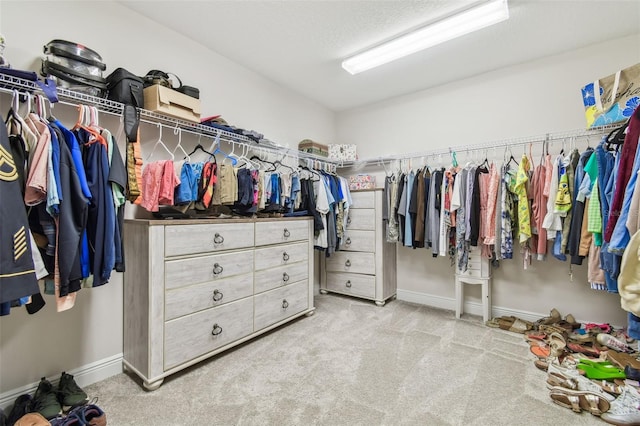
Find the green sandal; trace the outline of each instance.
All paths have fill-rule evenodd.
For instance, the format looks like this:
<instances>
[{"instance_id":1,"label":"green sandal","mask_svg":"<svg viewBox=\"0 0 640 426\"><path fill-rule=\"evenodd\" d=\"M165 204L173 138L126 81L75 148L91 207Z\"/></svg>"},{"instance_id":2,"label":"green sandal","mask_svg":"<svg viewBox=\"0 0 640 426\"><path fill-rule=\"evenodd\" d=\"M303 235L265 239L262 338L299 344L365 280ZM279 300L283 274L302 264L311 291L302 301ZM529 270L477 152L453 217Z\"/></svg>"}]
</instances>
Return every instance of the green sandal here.
<instances>
[{"instance_id":1,"label":"green sandal","mask_svg":"<svg viewBox=\"0 0 640 426\"><path fill-rule=\"evenodd\" d=\"M576 368L580 370L584 371L587 378L591 379L600 380L604 380L625 379L626 377L625 372L616 368L611 365L607 367L606 365L597 365L599 363L594 363L595 365L591 365L587 363L582 362L586 360L581 360Z\"/></svg>"}]
</instances>

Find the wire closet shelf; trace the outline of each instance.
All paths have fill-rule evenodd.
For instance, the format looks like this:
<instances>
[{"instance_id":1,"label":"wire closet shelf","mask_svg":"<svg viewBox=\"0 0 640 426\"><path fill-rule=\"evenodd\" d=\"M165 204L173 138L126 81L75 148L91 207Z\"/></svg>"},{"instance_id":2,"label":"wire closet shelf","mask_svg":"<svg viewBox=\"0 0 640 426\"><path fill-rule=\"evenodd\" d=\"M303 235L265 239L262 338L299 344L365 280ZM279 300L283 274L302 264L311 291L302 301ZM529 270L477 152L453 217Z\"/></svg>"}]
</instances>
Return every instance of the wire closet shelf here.
<instances>
[{"instance_id":1,"label":"wire closet shelf","mask_svg":"<svg viewBox=\"0 0 640 426\"><path fill-rule=\"evenodd\" d=\"M341 163L341 167L361 167L369 165L383 165L391 162L419 159L449 155L453 157L457 154L479 151L487 152L502 149L510 149L518 147L526 147L530 145L558 142L569 144L573 143L579 139L586 138L600 137L611 131L620 127L624 123L617 123L592 128L550 133L546 133L542 135L499 140L495 141L430 150L386 156L382 156L366 158L360 160L350 161Z\"/></svg>"},{"instance_id":2,"label":"wire closet shelf","mask_svg":"<svg viewBox=\"0 0 640 426\"><path fill-rule=\"evenodd\" d=\"M308 167L331 171L335 171L339 163L318 155L303 152L266 140L258 142L243 135L171 117L140 108L140 121L149 124L160 124L192 134L207 136L211 138L217 138L235 145L246 146L255 151L293 159L297 161L304 161ZM100 112L118 116L122 114L124 104L60 87L56 87L56 91L60 104L75 107L81 104L96 107ZM34 81L28 80L0 73L0 92L12 93L16 90L23 93L44 95L43 91Z\"/></svg>"}]
</instances>

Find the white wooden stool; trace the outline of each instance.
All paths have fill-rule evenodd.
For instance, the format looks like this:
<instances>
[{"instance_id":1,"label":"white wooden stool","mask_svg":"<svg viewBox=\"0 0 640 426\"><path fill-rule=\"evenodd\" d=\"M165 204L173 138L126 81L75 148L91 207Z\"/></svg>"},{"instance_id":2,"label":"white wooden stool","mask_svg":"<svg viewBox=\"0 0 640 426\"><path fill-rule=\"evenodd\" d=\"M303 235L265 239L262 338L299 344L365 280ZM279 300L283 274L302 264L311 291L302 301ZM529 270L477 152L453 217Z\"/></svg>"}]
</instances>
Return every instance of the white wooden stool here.
<instances>
[{"instance_id":1,"label":"white wooden stool","mask_svg":"<svg viewBox=\"0 0 640 426\"><path fill-rule=\"evenodd\" d=\"M469 254L468 261L468 267L466 271L460 272L456 265L455 284L455 295L456 301L455 312L458 319L464 311L464 297L463 284L480 285L482 286L483 319L486 323L491 317L492 312L491 297L491 271L489 259L481 257L478 247L472 247Z\"/></svg>"}]
</instances>

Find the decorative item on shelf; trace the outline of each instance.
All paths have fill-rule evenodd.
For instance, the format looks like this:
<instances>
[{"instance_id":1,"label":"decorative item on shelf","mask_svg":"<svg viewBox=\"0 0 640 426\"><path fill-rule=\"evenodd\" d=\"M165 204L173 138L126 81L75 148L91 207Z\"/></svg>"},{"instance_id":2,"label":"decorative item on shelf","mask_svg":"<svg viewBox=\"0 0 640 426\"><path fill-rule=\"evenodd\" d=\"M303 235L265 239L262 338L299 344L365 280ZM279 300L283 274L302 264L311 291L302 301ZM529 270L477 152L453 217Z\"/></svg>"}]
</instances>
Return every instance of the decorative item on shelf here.
<instances>
[{"instance_id":1,"label":"decorative item on shelf","mask_svg":"<svg viewBox=\"0 0 640 426\"><path fill-rule=\"evenodd\" d=\"M316 155L326 157L329 155L328 146L312 140L310 139L304 139L298 143L298 151L304 152Z\"/></svg>"},{"instance_id":2,"label":"decorative item on shelf","mask_svg":"<svg viewBox=\"0 0 640 426\"><path fill-rule=\"evenodd\" d=\"M5 43L6 42L4 37L1 33L0 36L0 66L3 67L10 67L10 66L9 62L5 59L4 55Z\"/></svg>"},{"instance_id":3,"label":"decorative item on shelf","mask_svg":"<svg viewBox=\"0 0 640 426\"><path fill-rule=\"evenodd\" d=\"M349 190L355 190L374 189L376 186L376 181L375 176L364 174L360 174L354 175L349 176Z\"/></svg>"},{"instance_id":4,"label":"decorative item on shelf","mask_svg":"<svg viewBox=\"0 0 640 426\"><path fill-rule=\"evenodd\" d=\"M329 153L328 155L329 159L343 161L355 161L357 158L356 149L356 145L352 144L329 144Z\"/></svg>"},{"instance_id":5,"label":"decorative item on shelf","mask_svg":"<svg viewBox=\"0 0 640 426\"><path fill-rule=\"evenodd\" d=\"M581 88L587 124L587 129L626 121L640 104L640 63L639 63L588 84Z\"/></svg>"},{"instance_id":6,"label":"decorative item on shelf","mask_svg":"<svg viewBox=\"0 0 640 426\"><path fill-rule=\"evenodd\" d=\"M42 60L41 75L46 77L50 76L56 83L60 87L94 96L102 97L107 88L106 82L101 73L106 69L106 65L102 62L102 57L95 51L83 45L65 40L53 40L44 46L44 52L45 56Z\"/></svg>"}]
</instances>

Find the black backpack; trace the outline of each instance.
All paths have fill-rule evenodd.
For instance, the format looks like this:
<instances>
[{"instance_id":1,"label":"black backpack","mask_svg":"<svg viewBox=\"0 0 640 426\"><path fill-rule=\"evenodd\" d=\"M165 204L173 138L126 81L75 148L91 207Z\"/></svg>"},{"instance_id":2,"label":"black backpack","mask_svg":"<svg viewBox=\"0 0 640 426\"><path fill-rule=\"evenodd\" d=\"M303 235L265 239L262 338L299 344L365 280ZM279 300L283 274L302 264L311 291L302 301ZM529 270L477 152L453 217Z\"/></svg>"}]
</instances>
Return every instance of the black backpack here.
<instances>
[{"instance_id":1,"label":"black backpack","mask_svg":"<svg viewBox=\"0 0 640 426\"><path fill-rule=\"evenodd\" d=\"M143 79L123 68L117 68L106 78L107 84L107 98L114 101L128 105L132 105L138 108L144 108L144 93L143 95L144 84Z\"/></svg>"}]
</instances>

